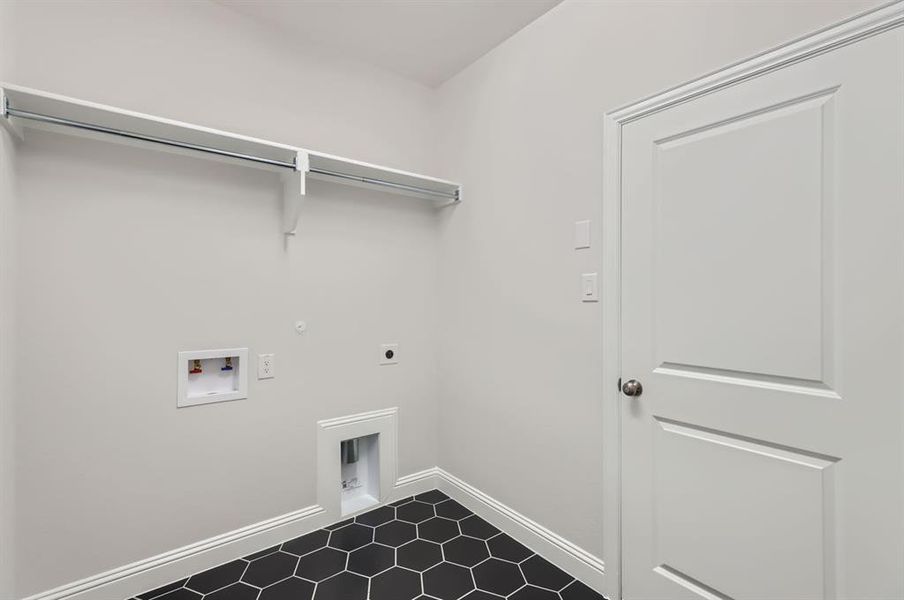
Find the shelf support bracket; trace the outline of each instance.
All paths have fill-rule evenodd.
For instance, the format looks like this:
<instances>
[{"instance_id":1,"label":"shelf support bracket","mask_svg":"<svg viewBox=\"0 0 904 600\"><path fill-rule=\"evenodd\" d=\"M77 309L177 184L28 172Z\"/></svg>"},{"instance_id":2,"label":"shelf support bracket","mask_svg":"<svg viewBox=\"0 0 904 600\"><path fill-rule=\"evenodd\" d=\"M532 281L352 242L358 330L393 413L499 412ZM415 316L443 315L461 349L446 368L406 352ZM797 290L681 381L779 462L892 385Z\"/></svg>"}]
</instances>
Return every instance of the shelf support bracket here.
<instances>
[{"instance_id":1,"label":"shelf support bracket","mask_svg":"<svg viewBox=\"0 0 904 600\"><path fill-rule=\"evenodd\" d=\"M0 87L0 124L10 132L14 137L20 141L24 139L24 133L18 123L14 122L8 113L9 99L5 90Z\"/></svg>"},{"instance_id":2,"label":"shelf support bracket","mask_svg":"<svg viewBox=\"0 0 904 600\"><path fill-rule=\"evenodd\" d=\"M294 171L283 175L283 231L288 235L295 235L306 190L306 178L309 171L309 157L307 152L299 151L296 155Z\"/></svg>"}]
</instances>

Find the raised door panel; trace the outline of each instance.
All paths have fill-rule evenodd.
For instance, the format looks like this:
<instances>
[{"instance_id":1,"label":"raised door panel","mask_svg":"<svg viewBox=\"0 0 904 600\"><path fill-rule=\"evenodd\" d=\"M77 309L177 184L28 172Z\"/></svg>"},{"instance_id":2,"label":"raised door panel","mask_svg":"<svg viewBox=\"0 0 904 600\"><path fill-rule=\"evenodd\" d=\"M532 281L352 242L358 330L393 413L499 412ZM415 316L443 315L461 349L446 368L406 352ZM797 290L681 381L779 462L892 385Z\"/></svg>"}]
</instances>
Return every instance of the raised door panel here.
<instances>
[{"instance_id":1,"label":"raised door panel","mask_svg":"<svg viewBox=\"0 0 904 600\"><path fill-rule=\"evenodd\" d=\"M823 328L831 302L824 292L825 217L829 214L826 163L832 151L824 131L826 121L831 119L831 93L795 100L656 140L653 151L654 345L657 365L689 372L707 372L823 385L826 344Z\"/></svg>"},{"instance_id":2,"label":"raised door panel","mask_svg":"<svg viewBox=\"0 0 904 600\"><path fill-rule=\"evenodd\" d=\"M654 538L657 574L701 596L712 594L719 599L750 600L776 599L801 600L826 597L827 573L834 573L830 563L834 558L834 519L830 509L834 503L834 466L838 459L660 418L654 436Z\"/></svg>"}]
</instances>

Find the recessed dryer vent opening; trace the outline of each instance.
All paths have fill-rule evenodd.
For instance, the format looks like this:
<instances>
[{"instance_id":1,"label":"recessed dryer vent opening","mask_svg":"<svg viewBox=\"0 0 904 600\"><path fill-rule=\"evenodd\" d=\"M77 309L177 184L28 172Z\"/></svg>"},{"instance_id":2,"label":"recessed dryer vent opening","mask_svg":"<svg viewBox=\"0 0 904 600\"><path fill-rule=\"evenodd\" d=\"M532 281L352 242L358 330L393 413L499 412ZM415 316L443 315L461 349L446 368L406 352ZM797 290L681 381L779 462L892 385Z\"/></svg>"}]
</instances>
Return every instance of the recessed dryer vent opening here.
<instances>
[{"instance_id":1,"label":"recessed dryer vent opening","mask_svg":"<svg viewBox=\"0 0 904 600\"><path fill-rule=\"evenodd\" d=\"M339 454L341 478L341 512L343 516L354 513L379 503L380 493L380 474L379 445L380 437L378 433L366 436L344 440L339 444Z\"/></svg>"},{"instance_id":2,"label":"recessed dryer vent opening","mask_svg":"<svg viewBox=\"0 0 904 600\"><path fill-rule=\"evenodd\" d=\"M317 421L317 461L318 503L326 512L326 518L335 520L352 515L389 500L393 495L397 481L397 407Z\"/></svg>"}]
</instances>

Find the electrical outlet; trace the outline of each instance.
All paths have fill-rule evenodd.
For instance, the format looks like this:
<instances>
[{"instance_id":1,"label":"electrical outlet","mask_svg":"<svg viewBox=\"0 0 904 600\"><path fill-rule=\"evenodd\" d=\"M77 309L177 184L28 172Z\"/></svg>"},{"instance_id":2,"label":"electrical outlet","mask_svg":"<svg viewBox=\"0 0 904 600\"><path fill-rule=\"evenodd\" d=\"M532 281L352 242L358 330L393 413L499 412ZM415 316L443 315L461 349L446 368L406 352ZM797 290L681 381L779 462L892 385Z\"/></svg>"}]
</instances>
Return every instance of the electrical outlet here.
<instances>
[{"instance_id":1,"label":"electrical outlet","mask_svg":"<svg viewBox=\"0 0 904 600\"><path fill-rule=\"evenodd\" d=\"M389 365L398 364L399 360L398 354L399 350L399 344L396 343L392 344L383 344L380 346L379 365Z\"/></svg>"},{"instance_id":2,"label":"electrical outlet","mask_svg":"<svg viewBox=\"0 0 904 600\"><path fill-rule=\"evenodd\" d=\"M258 357L258 379L266 379L275 377L275 354L260 354Z\"/></svg>"}]
</instances>

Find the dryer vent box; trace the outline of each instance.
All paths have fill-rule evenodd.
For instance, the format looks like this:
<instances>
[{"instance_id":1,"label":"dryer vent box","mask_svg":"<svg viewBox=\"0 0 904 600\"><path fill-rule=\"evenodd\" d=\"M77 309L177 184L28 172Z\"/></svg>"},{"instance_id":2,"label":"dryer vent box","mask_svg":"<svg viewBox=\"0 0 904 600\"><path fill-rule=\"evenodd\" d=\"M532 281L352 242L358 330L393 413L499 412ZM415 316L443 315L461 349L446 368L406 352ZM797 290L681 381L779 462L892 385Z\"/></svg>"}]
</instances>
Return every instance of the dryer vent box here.
<instances>
[{"instance_id":1,"label":"dryer vent box","mask_svg":"<svg viewBox=\"0 0 904 600\"><path fill-rule=\"evenodd\" d=\"M379 503L380 499L380 454L379 433L366 436L344 440L340 443L339 450L341 481L341 512L343 516L354 513Z\"/></svg>"}]
</instances>

